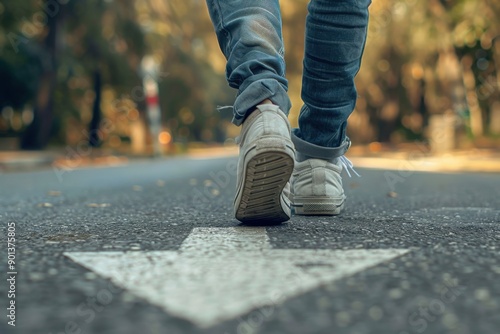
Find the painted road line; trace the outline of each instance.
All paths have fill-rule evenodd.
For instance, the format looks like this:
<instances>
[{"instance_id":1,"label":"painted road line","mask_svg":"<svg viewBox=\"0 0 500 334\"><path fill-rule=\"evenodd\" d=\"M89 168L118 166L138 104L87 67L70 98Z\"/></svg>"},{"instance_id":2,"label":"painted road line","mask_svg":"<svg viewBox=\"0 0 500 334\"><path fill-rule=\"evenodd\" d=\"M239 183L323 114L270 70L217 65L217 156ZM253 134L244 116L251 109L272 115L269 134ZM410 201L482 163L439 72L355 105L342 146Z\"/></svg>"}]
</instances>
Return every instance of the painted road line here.
<instances>
[{"instance_id":1,"label":"painted road line","mask_svg":"<svg viewBox=\"0 0 500 334\"><path fill-rule=\"evenodd\" d=\"M410 251L403 249L356 250L340 250L272 249L265 228L235 227L237 228L195 228L177 251L119 252L68 252L63 254L81 265L110 280L117 285L161 308L171 315L186 319L201 327L209 327L245 314L259 307L277 305L288 299L312 290L328 283L351 275L402 255Z\"/></svg>"}]
</instances>

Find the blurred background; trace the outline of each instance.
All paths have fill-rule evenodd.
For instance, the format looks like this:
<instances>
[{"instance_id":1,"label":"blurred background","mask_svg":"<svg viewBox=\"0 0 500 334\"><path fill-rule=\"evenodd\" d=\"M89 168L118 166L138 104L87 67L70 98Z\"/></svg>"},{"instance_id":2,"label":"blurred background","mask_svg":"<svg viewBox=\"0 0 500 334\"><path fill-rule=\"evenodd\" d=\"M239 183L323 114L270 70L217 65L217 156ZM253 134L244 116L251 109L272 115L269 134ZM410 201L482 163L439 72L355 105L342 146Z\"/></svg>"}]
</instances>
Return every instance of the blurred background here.
<instances>
[{"instance_id":1,"label":"blurred background","mask_svg":"<svg viewBox=\"0 0 500 334\"><path fill-rule=\"evenodd\" d=\"M228 87L224 78L225 62L215 38L204 0L2 0L0 6L0 152L40 151L61 152L68 158L93 154L144 156L182 153L192 148L232 147L240 129L230 123L232 110L216 111L217 106L232 105L236 92ZM356 109L349 121L349 137L366 152L401 150L416 143L425 151L439 153L473 150L497 150L500 146L500 3L496 0L375 0L370 9L371 15L368 40L361 70L357 78L359 97ZM287 74L293 106L289 120L296 126L300 100L304 26L307 0L281 0L286 48Z\"/></svg>"}]
</instances>

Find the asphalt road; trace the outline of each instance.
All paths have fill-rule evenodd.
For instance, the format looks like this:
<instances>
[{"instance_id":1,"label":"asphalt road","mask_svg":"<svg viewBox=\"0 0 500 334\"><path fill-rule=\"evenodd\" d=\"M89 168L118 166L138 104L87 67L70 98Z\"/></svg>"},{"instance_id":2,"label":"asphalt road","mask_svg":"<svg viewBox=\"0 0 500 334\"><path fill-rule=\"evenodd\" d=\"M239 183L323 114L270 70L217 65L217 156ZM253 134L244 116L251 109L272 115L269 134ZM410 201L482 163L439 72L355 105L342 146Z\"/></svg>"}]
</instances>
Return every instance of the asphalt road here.
<instances>
[{"instance_id":1,"label":"asphalt road","mask_svg":"<svg viewBox=\"0 0 500 334\"><path fill-rule=\"evenodd\" d=\"M98 271L86 268L65 255L77 252L125 252L139 257L152 251L164 251L175 255L196 228L200 231L244 230L231 214L235 183L235 158L204 159L174 158L166 160L132 163L122 167L80 169L69 171L54 170L0 174L0 219L2 226L0 257L2 264L0 333L101 333L105 334L200 333L242 334L253 333L378 333L382 334L443 333L500 333L500 174L454 174L420 173L359 169L362 178L344 178L348 199L346 211L339 217L293 217L288 223L259 230L274 250L295 250L297 255L312 250L347 252L358 250L363 254L404 249L403 255L384 260L337 279L330 280L271 305L254 309L236 317L217 322L204 328L159 306L130 288L118 285ZM15 222L16 244L16 327L8 326L7 293L11 287L7 280L7 226ZM231 285L241 272L237 271L216 282L207 278L207 292L216 285L231 298ZM252 270L252 261L260 262L258 252L246 258L246 248L234 250L234 255L250 263L247 269L262 284L258 269ZM198 263L218 260L217 246L214 251L201 252ZM159 265L150 258L151 271L168 274L169 264ZM257 286L241 284L241 289L251 299ZM197 300L185 299L182 306L196 310ZM172 303L179 302L171 295L158 295L160 301L172 298ZM231 307L214 300L212 309ZM274 284L285 290L288 283L284 280ZM177 282L192 282L179 273ZM139 274L136 287L144 285ZM245 298L239 298L238 305L245 305ZM244 232L239 238L248 238Z\"/></svg>"}]
</instances>

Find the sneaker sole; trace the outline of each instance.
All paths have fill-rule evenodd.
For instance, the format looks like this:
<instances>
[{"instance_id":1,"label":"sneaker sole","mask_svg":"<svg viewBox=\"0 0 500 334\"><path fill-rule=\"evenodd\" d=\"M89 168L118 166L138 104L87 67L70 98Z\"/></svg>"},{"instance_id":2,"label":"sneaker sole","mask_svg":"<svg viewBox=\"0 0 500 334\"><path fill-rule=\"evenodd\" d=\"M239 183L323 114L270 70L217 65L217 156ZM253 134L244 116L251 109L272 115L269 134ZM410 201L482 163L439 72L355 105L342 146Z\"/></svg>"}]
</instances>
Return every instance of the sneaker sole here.
<instances>
[{"instance_id":1,"label":"sneaker sole","mask_svg":"<svg viewBox=\"0 0 500 334\"><path fill-rule=\"evenodd\" d=\"M294 163L294 153L292 144L288 145L282 144L281 148L276 147L276 139L262 139L254 147L249 149L245 156L243 182L239 189L235 202L235 217L240 221L247 224L275 224L284 222L290 219L291 215L290 200L281 194L293 171ZM282 142L283 138L278 140Z\"/></svg>"},{"instance_id":2,"label":"sneaker sole","mask_svg":"<svg viewBox=\"0 0 500 334\"><path fill-rule=\"evenodd\" d=\"M327 216L339 215L344 208L345 204L345 198L336 200L332 200L332 198L326 197L301 197L297 198L293 198L293 202L292 206L294 209L296 215L329 215Z\"/></svg>"}]
</instances>

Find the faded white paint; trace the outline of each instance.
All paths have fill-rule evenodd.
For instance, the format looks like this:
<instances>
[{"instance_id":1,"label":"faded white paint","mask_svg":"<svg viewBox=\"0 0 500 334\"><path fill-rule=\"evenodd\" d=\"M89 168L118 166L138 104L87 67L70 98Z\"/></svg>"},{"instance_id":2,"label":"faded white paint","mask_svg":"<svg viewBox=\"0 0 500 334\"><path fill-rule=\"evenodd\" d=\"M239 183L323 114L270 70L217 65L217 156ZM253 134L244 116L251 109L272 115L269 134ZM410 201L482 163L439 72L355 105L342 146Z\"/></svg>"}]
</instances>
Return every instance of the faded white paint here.
<instances>
[{"instance_id":1,"label":"faded white paint","mask_svg":"<svg viewBox=\"0 0 500 334\"><path fill-rule=\"evenodd\" d=\"M110 280L117 285L161 308L172 315L186 319L202 327L210 327L220 322L232 319L264 306L275 306L292 297L299 295L335 280L351 275L404 254L409 250L395 249L373 250L336 250L272 249L265 228L238 228L195 228L182 245L179 251L119 252L69 252L64 255L83 266Z\"/></svg>"}]
</instances>

